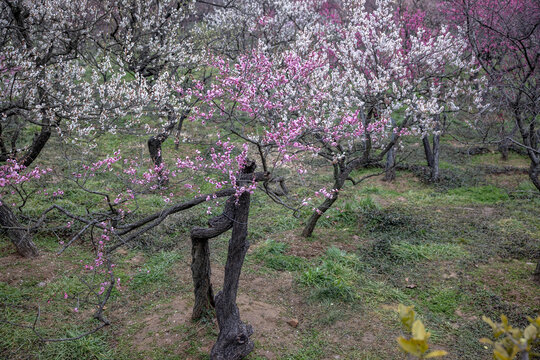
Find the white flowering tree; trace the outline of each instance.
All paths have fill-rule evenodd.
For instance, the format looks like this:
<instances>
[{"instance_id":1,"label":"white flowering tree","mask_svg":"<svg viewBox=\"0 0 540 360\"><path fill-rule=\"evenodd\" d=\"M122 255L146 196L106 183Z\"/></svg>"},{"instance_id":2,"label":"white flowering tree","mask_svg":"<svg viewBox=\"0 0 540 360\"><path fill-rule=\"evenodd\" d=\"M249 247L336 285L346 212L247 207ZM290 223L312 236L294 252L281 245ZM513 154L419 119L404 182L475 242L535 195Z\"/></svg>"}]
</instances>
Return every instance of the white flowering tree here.
<instances>
[{"instance_id":1,"label":"white flowering tree","mask_svg":"<svg viewBox=\"0 0 540 360\"><path fill-rule=\"evenodd\" d=\"M353 170L379 163L396 145L404 134L426 137L430 133L438 131L438 117L445 111L457 111L460 97L478 94L468 75L476 73L472 59L465 54L466 43L460 31L452 33L444 27L429 28L423 24L424 18L422 12L411 12L385 1L376 1L371 11L365 1L347 1L342 3L338 16L328 18L302 34L296 44L299 53L316 53L325 55L324 66L317 69L313 75L315 87L324 93L323 102L311 107L319 110L319 114L311 114L317 119L317 126L309 127L318 131L317 140L321 149L318 154L332 162L334 169L334 183L331 189L322 189L327 199L314 212L303 232L304 236L310 236L318 219L334 203L346 181L359 182L350 176ZM478 96L475 103L482 101Z\"/></svg>"}]
</instances>

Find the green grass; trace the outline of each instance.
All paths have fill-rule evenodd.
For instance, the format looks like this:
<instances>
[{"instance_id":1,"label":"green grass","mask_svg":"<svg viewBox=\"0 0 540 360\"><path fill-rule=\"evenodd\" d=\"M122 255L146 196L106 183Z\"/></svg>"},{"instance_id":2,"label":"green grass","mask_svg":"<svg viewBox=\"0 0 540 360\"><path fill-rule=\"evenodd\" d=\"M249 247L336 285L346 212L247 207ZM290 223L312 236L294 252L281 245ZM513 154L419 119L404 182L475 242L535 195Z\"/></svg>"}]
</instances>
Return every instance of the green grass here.
<instances>
[{"instance_id":1,"label":"green grass","mask_svg":"<svg viewBox=\"0 0 540 360\"><path fill-rule=\"evenodd\" d=\"M396 183L384 183L375 177L357 186L347 183L338 200L320 221L313 239L305 240L298 237L311 211L309 207L301 209L294 218L292 212L273 202L260 190L252 196L248 237L254 248L245 261L240 284L240 295L280 312L277 321L261 315L264 321L276 321L271 337L254 323L256 349L266 349L282 360L333 359L393 359L399 329L393 309L400 303L415 305L433 335L433 340L453 354L449 359L486 360L492 356L477 341L490 331L480 319L483 314L496 318L504 312L517 324L527 315L535 315L539 287L531 281L532 265L540 253L540 219L538 215L540 198L525 174L513 173L511 186L505 176L491 177L478 171L487 166L528 166L527 159L513 154L507 164L498 160L498 154L465 156L446 142L441 155L441 182L437 184L424 183L419 174L398 171ZM117 255L116 277L121 278L121 290L115 290L107 310L113 322L111 330L102 331L74 342L43 344L27 329L0 322L0 358L13 359L208 359L207 351L217 336L218 326L212 321L194 323L190 321L148 333L172 339L170 344L140 349L133 336L148 326L144 319L159 311L159 324L171 314L161 307L181 298L190 308L192 300L189 264L190 254L189 230L195 226L206 226L210 216L202 206L175 215L132 244L134 248ZM38 303L42 308L41 332L52 337L77 335L96 324L92 319L78 319L73 311L74 296L84 291L78 260L92 261L88 238L76 243L60 257L49 256L54 265L45 277L36 262L8 258L13 249L2 235L1 256L7 259L0 271L6 282L0 282L0 318L24 324L33 323ZM314 161L314 175L299 181L291 169L282 170L291 179L291 204L312 196L314 191L331 183L331 169L324 163ZM102 197L81 192L73 183L65 185L59 204L80 215L86 215L86 205L104 210ZM98 140L102 155L121 148L123 154L146 156L145 139L107 135ZM81 227L74 224L70 229L60 228L36 234L36 243L42 252L49 255L58 250L58 242L74 235ZM133 218L157 211L166 206L159 192L142 194L138 199L138 211ZM212 266L222 266L225 261L230 232L211 240ZM179 151L174 150L172 140L164 144L165 162L173 163L175 157L190 154L201 145L183 144ZM51 197L29 201L25 215L34 216L50 205ZM95 190L114 186L115 174L108 173L99 179L91 179L87 184ZM364 329L355 326L360 322L374 334L376 342L363 344ZM62 226L67 219L53 211L48 218L53 225ZM412 164L425 164L420 149L408 160ZM284 323L289 317L299 317L300 325L295 330ZM55 148L51 148L45 162L61 161ZM351 174L356 178L379 171L365 168ZM301 246L314 248L310 255L299 256ZM240 311L241 317L254 309L244 304ZM52 178L47 187L56 189L59 180ZM266 356L251 354L249 360L264 360ZM348 335L349 348L344 348L341 336ZM212 185L204 184L201 191L213 191ZM272 293L265 288L262 284L272 284ZM91 315L91 305L82 309ZM63 292L72 296L64 302ZM220 213L220 205L214 208L214 214Z\"/></svg>"},{"instance_id":2,"label":"green grass","mask_svg":"<svg viewBox=\"0 0 540 360\"><path fill-rule=\"evenodd\" d=\"M316 266L311 266L301 274L299 281L302 285L314 289L312 296L317 299L322 300L334 300L351 301L358 298L359 294L357 293L356 284L360 277L360 272L362 268L362 264L356 255L350 254L335 247L330 247L320 260Z\"/></svg>"},{"instance_id":3,"label":"green grass","mask_svg":"<svg viewBox=\"0 0 540 360\"><path fill-rule=\"evenodd\" d=\"M452 189L448 191L448 196L454 201L459 201L459 203L473 203L492 204L508 200L509 198L508 194L505 190L491 185L486 185L488 186L467 187Z\"/></svg>"},{"instance_id":4,"label":"green grass","mask_svg":"<svg viewBox=\"0 0 540 360\"><path fill-rule=\"evenodd\" d=\"M422 303L432 312L438 315L443 315L454 318L456 310L464 300L462 295L458 290L450 288L436 288L424 294L423 295Z\"/></svg>"},{"instance_id":5,"label":"green grass","mask_svg":"<svg viewBox=\"0 0 540 360\"><path fill-rule=\"evenodd\" d=\"M162 251L162 252L155 254L145 265L140 268L138 272L133 278L129 286L138 292L144 293L149 292L162 286L167 285L171 282L170 271L177 262L182 259L182 255L174 251L168 252Z\"/></svg>"},{"instance_id":6,"label":"green grass","mask_svg":"<svg viewBox=\"0 0 540 360\"><path fill-rule=\"evenodd\" d=\"M288 249L288 244L275 241L270 239L261 244L253 254L253 259L258 262L262 262L265 266L271 269L281 271L297 271L306 267L306 263L305 259L292 255L287 255L283 253Z\"/></svg>"},{"instance_id":7,"label":"green grass","mask_svg":"<svg viewBox=\"0 0 540 360\"><path fill-rule=\"evenodd\" d=\"M301 349L293 353L284 356L279 359L281 360L315 360L322 359L326 358L327 350L327 343L321 335L317 331L313 331L308 333L303 337L301 345Z\"/></svg>"},{"instance_id":8,"label":"green grass","mask_svg":"<svg viewBox=\"0 0 540 360\"><path fill-rule=\"evenodd\" d=\"M420 262L430 260L447 260L461 258L466 258L469 253L460 246L456 244L440 243L413 244L403 241L391 245L391 250L393 255L403 261L408 262Z\"/></svg>"}]
</instances>

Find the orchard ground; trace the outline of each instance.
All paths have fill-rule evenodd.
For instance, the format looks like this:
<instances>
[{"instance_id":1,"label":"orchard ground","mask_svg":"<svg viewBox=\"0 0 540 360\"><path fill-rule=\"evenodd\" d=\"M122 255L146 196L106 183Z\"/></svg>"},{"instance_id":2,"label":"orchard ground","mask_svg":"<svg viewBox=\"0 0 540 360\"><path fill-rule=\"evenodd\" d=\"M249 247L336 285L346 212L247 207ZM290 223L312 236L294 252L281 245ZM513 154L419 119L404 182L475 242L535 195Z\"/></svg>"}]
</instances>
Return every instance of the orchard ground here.
<instances>
[{"instance_id":1,"label":"orchard ground","mask_svg":"<svg viewBox=\"0 0 540 360\"><path fill-rule=\"evenodd\" d=\"M347 184L338 201L321 221L312 238L302 238L300 234L310 209L294 217L284 208L272 202L260 190L253 195L249 224L251 246L242 273L238 301L242 319L254 326L255 350L247 359L402 359L406 356L398 350L396 339L402 332L396 312L399 303L413 305L432 335L433 348L449 351L448 359L492 359L492 354L477 339L490 335L490 328L481 320L482 314L496 319L504 312L513 324L522 326L540 311L540 287L532 277L540 251L540 197L527 177L528 158L512 153L505 163L493 152L473 156L465 155L463 145L445 141L441 153L442 180L437 184L426 184L421 173L398 171L395 182L385 183L380 175L355 186ZM191 322L192 293L190 227L207 224L206 208L201 206L173 217L128 248L123 248L115 255L116 275L121 280L105 310L112 326L76 341L51 343L41 343L30 329L0 322L0 358L12 359L206 359L219 331L212 314L200 322ZM42 254L36 259L24 259L16 255L11 243L4 236L0 244L0 302L2 318L18 324L33 325L39 305L40 316L36 329L45 337L70 337L92 328L91 308L73 310L77 299L64 299L64 293L75 293L82 288L80 259L93 259L88 242L77 243L58 257L59 241L74 235L64 231L37 234L35 240ZM230 232L211 241L213 281L215 291L220 288ZM307 196L332 182L327 168L318 175L292 185ZM143 142L125 137L122 145L102 139L104 154L126 144L134 151L146 155ZM176 152L171 142L163 147L166 159L185 155L185 146ZM406 163L424 165L418 146L417 152L407 156ZM156 194L140 204L149 208L164 200ZM54 143L42 158L54 161ZM64 201L70 202L70 192L66 191ZM380 171L368 168L364 173Z\"/></svg>"}]
</instances>

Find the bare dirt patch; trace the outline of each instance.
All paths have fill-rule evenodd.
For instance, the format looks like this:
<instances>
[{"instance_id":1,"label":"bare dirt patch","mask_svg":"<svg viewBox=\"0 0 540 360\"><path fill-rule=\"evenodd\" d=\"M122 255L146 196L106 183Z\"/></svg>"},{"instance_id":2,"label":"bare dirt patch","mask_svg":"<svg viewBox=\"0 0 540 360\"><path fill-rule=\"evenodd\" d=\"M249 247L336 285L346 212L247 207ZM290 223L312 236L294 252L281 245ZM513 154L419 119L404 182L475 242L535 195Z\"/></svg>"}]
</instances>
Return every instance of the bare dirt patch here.
<instances>
[{"instance_id":1,"label":"bare dirt patch","mask_svg":"<svg viewBox=\"0 0 540 360\"><path fill-rule=\"evenodd\" d=\"M147 350L170 345L181 342L183 340L174 328L183 325L187 324L191 325L190 321L191 311L187 301L181 297L175 297L170 303L159 305L152 309L152 312L141 319L134 319L126 321L128 326L136 324L145 324L142 328L133 335L131 341L139 350Z\"/></svg>"},{"instance_id":2,"label":"bare dirt patch","mask_svg":"<svg viewBox=\"0 0 540 360\"><path fill-rule=\"evenodd\" d=\"M0 257L0 281L4 282L10 285L20 285L23 281L31 279L38 282L46 284L53 280L58 263L58 258L55 254L42 252L38 257L32 258L24 258L15 253Z\"/></svg>"}]
</instances>

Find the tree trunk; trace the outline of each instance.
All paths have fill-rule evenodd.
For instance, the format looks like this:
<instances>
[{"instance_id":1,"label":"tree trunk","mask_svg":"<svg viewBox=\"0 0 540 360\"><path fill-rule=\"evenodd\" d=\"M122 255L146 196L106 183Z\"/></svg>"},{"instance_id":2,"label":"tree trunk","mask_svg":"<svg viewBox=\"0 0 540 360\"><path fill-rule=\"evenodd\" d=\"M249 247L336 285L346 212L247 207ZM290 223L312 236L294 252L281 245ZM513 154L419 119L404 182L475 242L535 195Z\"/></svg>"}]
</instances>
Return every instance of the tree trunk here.
<instances>
[{"instance_id":1,"label":"tree trunk","mask_svg":"<svg viewBox=\"0 0 540 360\"><path fill-rule=\"evenodd\" d=\"M22 166L26 167L30 166L32 162L36 159L50 138L51 134L50 126L42 126L40 133L35 135L32 143L30 147L26 153L17 161Z\"/></svg>"},{"instance_id":2,"label":"tree trunk","mask_svg":"<svg viewBox=\"0 0 540 360\"><path fill-rule=\"evenodd\" d=\"M348 167L344 170L340 170L341 168L338 164L334 164L334 179L335 181L333 187L333 192L331 198L326 198L324 202L314 211L303 230L302 236L307 238L311 236L319 219L333 204L337 200L339 192L342 188L349 175L353 169L353 167Z\"/></svg>"},{"instance_id":3,"label":"tree trunk","mask_svg":"<svg viewBox=\"0 0 540 360\"><path fill-rule=\"evenodd\" d=\"M162 132L148 139L148 148L152 162L157 170L158 176L158 184L160 187L167 186L168 180L163 170L162 151L162 145L168 138L170 134L175 127L177 123L176 114L172 108L173 107L167 106L168 114L168 123L165 127Z\"/></svg>"},{"instance_id":4,"label":"tree trunk","mask_svg":"<svg viewBox=\"0 0 540 360\"><path fill-rule=\"evenodd\" d=\"M392 149L388 151L387 156L385 168L385 174L384 181L392 182L395 178L396 173L395 168L395 148L393 147Z\"/></svg>"},{"instance_id":5,"label":"tree trunk","mask_svg":"<svg viewBox=\"0 0 540 360\"><path fill-rule=\"evenodd\" d=\"M215 300L216 306L216 313L220 331L217 340L212 349L211 354L211 360L237 360L242 359L250 353L254 349L254 344L250 338L253 333L251 325L244 324L240 318L239 310L236 304L237 293L242 266L249 246L247 238L248 220L250 201L250 192L245 192L240 195L235 206L233 221L233 228L228 250L227 260L225 268L224 285L223 290L218 293Z\"/></svg>"},{"instance_id":6,"label":"tree trunk","mask_svg":"<svg viewBox=\"0 0 540 360\"><path fill-rule=\"evenodd\" d=\"M318 221L323 214L331 207L338 197L338 193L334 193L332 198L327 198L313 213L307 223L301 235L306 238L311 236L315 228Z\"/></svg>"},{"instance_id":7,"label":"tree trunk","mask_svg":"<svg viewBox=\"0 0 540 360\"><path fill-rule=\"evenodd\" d=\"M393 181L395 178L395 160L396 152L395 145L393 145L389 151L387 153L386 157L385 174L384 181ZM394 142L396 141L396 134L392 133L391 137L391 141ZM395 121L392 117L391 122L392 120L392 126L395 127Z\"/></svg>"},{"instance_id":8,"label":"tree trunk","mask_svg":"<svg viewBox=\"0 0 540 360\"><path fill-rule=\"evenodd\" d=\"M209 228L196 227L191 230L192 250L192 263L191 267L194 285L195 302L192 314L192 320L200 319L206 313L215 307L214 297L211 282L211 274L210 253L208 240L217 236L229 230L233 225L234 209L236 198L233 194L227 201L222 214L209 220Z\"/></svg>"},{"instance_id":9,"label":"tree trunk","mask_svg":"<svg viewBox=\"0 0 540 360\"><path fill-rule=\"evenodd\" d=\"M429 139L428 135L427 135L422 138L422 141L426 158L427 164L430 169L432 168L433 164L433 156Z\"/></svg>"},{"instance_id":10,"label":"tree trunk","mask_svg":"<svg viewBox=\"0 0 540 360\"><path fill-rule=\"evenodd\" d=\"M211 275L210 254L209 243L208 239L202 239L192 238L192 263L191 267L194 286L195 300L192 315L192 320L197 320L201 318L215 307L214 296L211 281Z\"/></svg>"},{"instance_id":11,"label":"tree trunk","mask_svg":"<svg viewBox=\"0 0 540 360\"><path fill-rule=\"evenodd\" d=\"M8 236L11 240L20 255L24 257L33 257L38 255L38 251L29 232L24 230L11 210L6 204L2 203L0 205L0 224L6 231Z\"/></svg>"},{"instance_id":12,"label":"tree trunk","mask_svg":"<svg viewBox=\"0 0 540 360\"><path fill-rule=\"evenodd\" d=\"M501 154L501 158L503 161L507 161L508 160L509 146L508 140L506 137L499 142L498 149Z\"/></svg>"},{"instance_id":13,"label":"tree trunk","mask_svg":"<svg viewBox=\"0 0 540 360\"><path fill-rule=\"evenodd\" d=\"M183 114L178 122L178 124L175 136L175 150L178 150L179 148L180 141L180 137L182 130L184 120L186 119L188 114Z\"/></svg>"},{"instance_id":14,"label":"tree trunk","mask_svg":"<svg viewBox=\"0 0 540 360\"><path fill-rule=\"evenodd\" d=\"M531 162L529 170L529 176L534 185L540 192L540 161L539 148L540 131L536 130L536 118L537 114L535 114L533 119L527 126L524 122L521 111L519 107L519 103L513 103L514 113L514 117L516 121L516 124L522 136L523 144L526 149Z\"/></svg>"},{"instance_id":15,"label":"tree trunk","mask_svg":"<svg viewBox=\"0 0 540 360\"><path fill-rule=\"evenodd\" d=\"M433 160L431 171L431 181L436 183L439 179L439 165L440 143L440 134L436 133L433 137L433 141L432 162Z\"/></svg>"},{"instance_id":16,"label":"tree trunk","mask_svg":"<svg viewBox=\"0 0 540 360\"><path fill-rule=\"evenodd\" d=\"M427 163L430 171L430 181L434 182L438 181L439 177L439 165L440 143L440 134L438 133L439 129L438 116L437 118L435 128L435 132L433 136L433 145L430 144L428 135L424 136L422 140L423 145Z\"/></svg>"}]
</instances>

